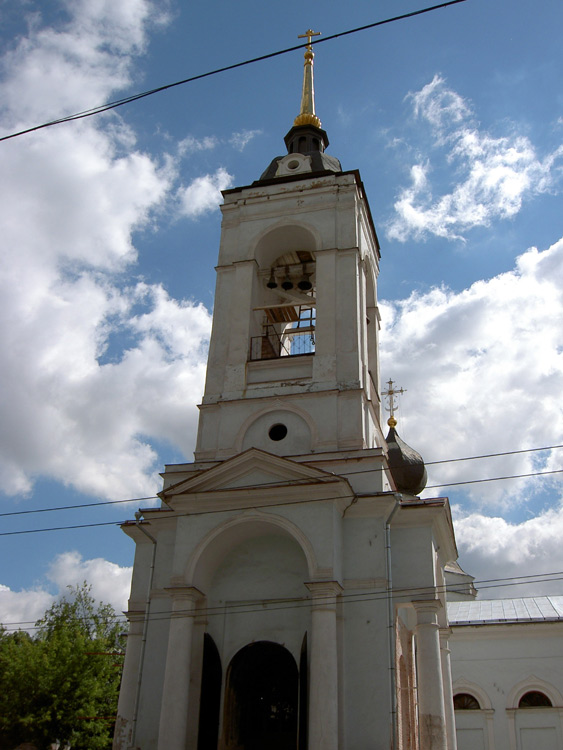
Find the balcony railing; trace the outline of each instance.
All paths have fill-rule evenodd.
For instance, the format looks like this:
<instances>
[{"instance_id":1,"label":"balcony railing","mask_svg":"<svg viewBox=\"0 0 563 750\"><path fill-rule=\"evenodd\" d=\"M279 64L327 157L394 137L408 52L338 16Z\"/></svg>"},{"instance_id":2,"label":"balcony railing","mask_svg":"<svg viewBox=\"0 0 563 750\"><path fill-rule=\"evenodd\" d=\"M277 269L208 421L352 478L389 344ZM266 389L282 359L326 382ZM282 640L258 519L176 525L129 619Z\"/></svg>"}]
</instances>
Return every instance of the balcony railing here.
<instances>
[{"instance_id":1,"label":"balcony railing","mask_svg":"<svg viewBox=\"0 0 563 750\"><path fill-rule=\"evenodd\" d=\"M250 360L256 360L273 359L282 357L295 356L315 353L315 330L314 326L294 328L289 328L280 333L271 325L267 325L264 332L261 336L251 337Z\"/></svg>"}]
</instances>

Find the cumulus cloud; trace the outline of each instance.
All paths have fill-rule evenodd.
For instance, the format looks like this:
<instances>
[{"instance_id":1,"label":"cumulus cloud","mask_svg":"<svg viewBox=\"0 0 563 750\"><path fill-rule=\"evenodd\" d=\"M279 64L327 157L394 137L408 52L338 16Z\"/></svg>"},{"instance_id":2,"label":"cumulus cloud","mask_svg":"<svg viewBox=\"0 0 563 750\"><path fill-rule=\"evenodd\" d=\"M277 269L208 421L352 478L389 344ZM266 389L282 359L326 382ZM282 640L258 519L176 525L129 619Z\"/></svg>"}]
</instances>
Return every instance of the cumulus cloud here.
<instances>
[{"instance_id":1,"label":"cumulus cloud","mask_svg":"<svg viewBox=\"0 0 563 750\"><path fill-rule=\"evenodd\" d=\"M8 587L0 584L0 622L10 629L19 628L26 629L31 627L57 599L67 595L69 586L81 586L85 580L91 587L91 594L96 601L101 601L112 605L118 614L126 610L130 590L132 567L123 567L102 558L84 560L77 551L69 551L56 556L50 565L47 573L48 585L26 590L14 591Z\"/></svg>"},{"instance_id":2,"label":"cumulus cloud","mask_svg":"<svg viewBox=\"0 0 563 750\"><path fill-rule=\"evenodd\" d=\"M183 187L178 190L179 214L191 218L195 218L207 212L218 208L222 200L221 191L230 187L233 183L233 177L224 168L220 168L213 174L208 174L195 178L187 187Z\"/></svg>"},{"instance_id":3,"label":"cumulus cloud","mask_svg":"<svg viewBox=\"0 0 563 750\"><path fill-rule=\"evenodd\" d=\"M466 514L457 509L455 525L460 560L467 571L476 577L480 598L494 598L528 596L561 591L561 576L563 569L563 552L560 541L563 533L563 508L560 497L554 508L547 510L528 520L520 523L510 523L499 516L489 516L479 513Z\"/></svg>"},{"instance_id":4,"label":"cumulus cloud","mask_svg":"<svg viewBox=\"0 0 563 750\"><path fill-rule=\"evenodd\" d=\"M556 448L544 451L516 453L490 458L440 464L442 460L560 445L563 432L563 350L560 339L563 328L563 238L544 251L532 247L517 257L514 270L477 283L458 293L442 287L382 306L382 374L407 389L397 413L399 434L428 461L429 483L425 496L450 495L454 500L454 522L461 565L479 580L539 574L563 570L563 497L560 474L454 486L456 482L563 470L563 450ZM481 594L488 598L555 592L560 583L537 583L497 588L484 587Z\"/></svg>"},{"instance_id":5,"label":"cumulus cloud","mask_svg":"<svg viewBox=\"0 0 563 750\"><path fill-rule=\"evenodd\" d=\"M386 380L389 375L408 391L403 400L405 413L411 415L398 428L412 445L421 451L427 461L472 456L560 444L563 427L561 396L563 389L563 352L561 348L561 331L563 327L563 294L560 281L563 276L563 243L563 238L544 251L531 248L518 257L514 270L475 284L457 294L445 288L435 288L424 294L413 293L406 300L383 303L382 370ZM563 451L517 454L469 462L457 462L429 466L430 484L438 486L471 479L563 469ZM480 507L495 505L498 509L524 503L533 498L537 481L522 480L468 485L467 497ZM416 412L411 412L411 397L416 401Z\"/></svg>"},{"instance_id":6,"label":"cumulus cloud","mask_svg":"<svg viewBox=\"0 0 563 750\"><path fill-rule=\"evenodd\" d=\"M36 589L13 591L7 586L0 584L0 621L8 630L19 629L26 629L34 624L55 601L55 597L46 590Z\"/></svg>"},{"instance_id":7,"label":"cumulus cloud","mask_svg":"<svg viewBox=\"0 0 563 750\"><path fill-rule=\"evenodd\" d=\"M57 588L57 596L64 595L70 586L80 586L85 580L91 587L91 594L95 599L112 605L118 614L126 609L131 585L132 567L122 567L103 558L97 558L86 560L76 551L70 551L58 555L49 566L48 578Z\"/></svg>"},{"instance_id":8,"label":"cumulus cloud","mask_svg":"<svg viewBox=\"0 0 563 750\"><path fill-rule=\"evenodd\" d=\"M542 157L527 137L513 134L496 137L480 129L475 122L470 104L454 91L448 88L443 78L435 76L433 80L419 91L409 95L415 117L431 126L436 154L436 164L455 168L457 182L439 196L432 182L434 165L429 158L421 159L410 167L410 184L402 189L394 205L395 215L387 226L388 237L404 242L409 238L424 239L432 235L453 239L464 240L464 232L474 227L489 226L492 220L509 218L519 212L524 200L532 196L555 188L559 175L554 168L563 156L563 146Z\"/></svg>"},{"instance_id":9,"label":"cumulus cloud","mask_svg":"<svg viewBox=\"0 0 563 750\"><path fill-rule=\"evenodd\" d=\"M111 498L154 494L159 484L153 438L171 440L189 455L196 418L195 406L202 391L210 317L203 307L188 301L174 301L157 285L124 286L121 272L131 268L137 256L132 234L151 227L154 215L174 196L177 168L170 157L159 160L138 149L134 131L115 115L51 128L3 143L3 168L0 174L2 239L0 341L4 354L0 363L0 477L4 493L29 494L37 476L47 476L95 496ZM69 17L57 27L42 27L40 18L3 58L0 128L6 132L103 101L130 82L134 57L145 48L147 28L163 19L146 0L117 0L111 3L82 1L66 5ZM214 184L219 189L226 179L219 174ZM213 145L204 140L202 149Z\"/></svg>"}]
</instances>

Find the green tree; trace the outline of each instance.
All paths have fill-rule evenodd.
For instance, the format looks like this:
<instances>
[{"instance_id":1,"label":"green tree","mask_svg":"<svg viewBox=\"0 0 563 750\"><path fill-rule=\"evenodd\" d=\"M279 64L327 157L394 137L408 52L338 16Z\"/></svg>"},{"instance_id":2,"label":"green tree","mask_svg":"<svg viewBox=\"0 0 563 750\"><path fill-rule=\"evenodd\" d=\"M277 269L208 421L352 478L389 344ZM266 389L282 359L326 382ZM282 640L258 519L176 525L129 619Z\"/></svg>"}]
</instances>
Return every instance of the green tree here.
<instances>
[{"instance_id":1,"label":"green tree","mask_svg":"<svg viewBox=\"0 0 563 750\"><path fill-rule=\"evenodd\" d=\"M87 584L70 589L69 596L53 604L36 624L36 633L33 637L22 631L8 633L3 627L0 631L0 750L11 750L24 742L32 742L42 750L57 738L69 742L74 750L104 750L111 747L113 720L116 712L122 661L118 646L121 627L111 606L94 602Z\"/></svg>"}]
</instances>

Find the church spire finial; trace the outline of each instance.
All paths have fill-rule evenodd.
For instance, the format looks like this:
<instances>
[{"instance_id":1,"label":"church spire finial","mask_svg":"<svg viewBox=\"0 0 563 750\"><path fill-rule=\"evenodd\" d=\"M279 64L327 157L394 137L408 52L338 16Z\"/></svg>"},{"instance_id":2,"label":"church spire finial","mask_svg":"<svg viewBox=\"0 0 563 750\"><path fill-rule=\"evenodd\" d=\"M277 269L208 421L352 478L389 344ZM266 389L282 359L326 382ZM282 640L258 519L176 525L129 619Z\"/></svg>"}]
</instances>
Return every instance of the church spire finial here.
<instances>
[{"instance_id":1,"label":"church spire finial","mask_svg":"<svg viewBox=\"0 0 563 750\"><path fill-rule=\"evenodd\" d=\"M305 60L300 114L294 119L294 126L311 125L321 129L321 121L315 114L314 91L313 66L314 55L311 42L312 37L320 35L320 32L315 32L309 28L305 33L298 36L298 38L307 38L307 47L304 56Z\"/></svg>"},{"instance_id":2,"label":"church spire finial","mask_svg":"<svg viewBox=\"0 0 563 750\"><path fill-rule=\"evenodd\" d=\"M397 424L394 414L397 407L394 397L402 394L407 391L402 388L398 389L393 387L394 382L390 379L387 383L388 386L387 391L383 391L381 394L389 399L389 406L385 409L391 413L387 423L393 429Z\"/></svg>"}]
</instances>

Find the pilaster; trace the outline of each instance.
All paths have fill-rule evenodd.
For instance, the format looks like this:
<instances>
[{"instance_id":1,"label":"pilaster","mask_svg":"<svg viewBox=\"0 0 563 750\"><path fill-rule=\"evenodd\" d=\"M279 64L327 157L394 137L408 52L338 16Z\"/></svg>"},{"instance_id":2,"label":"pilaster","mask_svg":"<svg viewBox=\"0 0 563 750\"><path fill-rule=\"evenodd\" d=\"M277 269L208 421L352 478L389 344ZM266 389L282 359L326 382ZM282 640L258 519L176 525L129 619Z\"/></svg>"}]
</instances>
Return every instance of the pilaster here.
<instances>
[{"instance_id":1,"label":"pilaster","mask_svg":"<svg viewBox=\"0 0 563 750\"><path fill-rule=\"evenodd\" d=\"M337 581L321 581L305 583L312 595L311 616L311 651L309 701L309 750L338 750L338 653L337 630L337 609L338 599L343 589Z\"/></svg>"},{"instance_id":2,"label":"pilaster","mask_svg":"<svg viewBox=\"0 0 563 750\"><path fill-rule=\"evenodd\" d=\"M172 599L171 615L160 718L158 741L158 750L170 750L174 748L180 749L186 747L189 710L188 710L190 679L190 666L194 617L196 613L196 605L203 595L199 590L193 587L174 587L166 590Z\"/></svg>"},{"instance_id":3,"label":"pilaster","mask_svg":"<svg viewBox=\"0 0 563 750\"><path fill-rule=\"evenodd\" d=\"M440 650L440 628L438 622L438 613L442 606L441 602L437 599L412 602L417 618L415 631L417 644L416 660L417 664L418 690L420 750L448 750L441 655Z\"/></svg>"}]
</instances>

